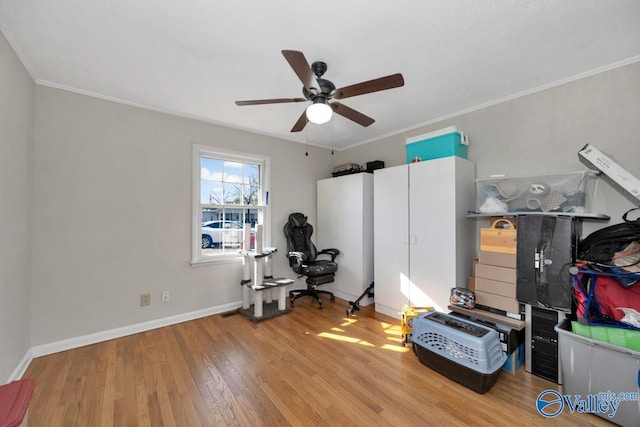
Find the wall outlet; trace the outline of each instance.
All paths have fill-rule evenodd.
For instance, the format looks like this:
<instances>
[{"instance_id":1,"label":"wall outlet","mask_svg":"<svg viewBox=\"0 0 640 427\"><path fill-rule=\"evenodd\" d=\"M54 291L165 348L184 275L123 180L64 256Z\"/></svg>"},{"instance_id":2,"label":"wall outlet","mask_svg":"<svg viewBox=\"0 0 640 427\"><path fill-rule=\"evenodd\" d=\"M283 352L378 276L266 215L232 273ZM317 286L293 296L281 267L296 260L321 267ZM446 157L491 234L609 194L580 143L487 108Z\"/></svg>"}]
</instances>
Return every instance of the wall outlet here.
<instances>
[{"instance_id":1,"label":"wall outlet","mask_svg":"<svg viewBox=\"0 0 640 427\"><path fill-rule=\"evenodd\" d=\"M169 295L170 295L168 290L164 290L166 291L162 291L161 296L161 302L164 303L168 302L169 300Z\"/></svg>"},{"instance_id":2,"label":"wall outlet","mask_svg":"<svg viewBox=\"0 0 640 427\"><path fill-rule=\"evenodd\" d=\"M140 295L140 306L146 306L150 305L151 301L151 294L149 293L145 293Z\"/></svg>"}]
</instances>

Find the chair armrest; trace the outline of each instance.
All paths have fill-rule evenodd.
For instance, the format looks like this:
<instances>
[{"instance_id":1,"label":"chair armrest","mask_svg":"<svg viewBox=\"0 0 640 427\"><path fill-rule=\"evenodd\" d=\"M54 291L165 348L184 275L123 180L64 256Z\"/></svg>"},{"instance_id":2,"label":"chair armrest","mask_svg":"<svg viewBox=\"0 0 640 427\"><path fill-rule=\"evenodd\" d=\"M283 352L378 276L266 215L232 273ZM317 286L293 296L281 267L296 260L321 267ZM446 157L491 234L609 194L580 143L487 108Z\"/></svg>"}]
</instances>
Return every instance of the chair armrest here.
<instances>
[{"instance_id":1,"label":"chair armrest","mask_svg":"<svg viewBox=\"0 0 640 427\"><path fill-rule=\"evenodd\" d=\"M291 258L292 257L298 258L299 259L303 259L304 254L302 253L304 252L291 251L289 252L287 252L287 257Z\"/></svg>"},{"instance_id":2,"label":"chair armrest","mask_svg":"<svg viewBox=\"0 0 640 427\"><path fill-rule=\"evenodd\" d=\"M295 262L301 265L304 259L304 256L303 252L300 252L292 251L287 253L287 257L289 258L290 262Z\"/></svg>"},{"instance_id":3,"label":"chair armrest","mask_svg":"<svg viewBox=\"0 0 640 427\"><path fill-rule=\"evenodd\" d=\"M333 248L329 248L321 250L317 254L317 256L324 255L329 255L331 258L331 262L335 261L335 259L340 253L339 249Z\"/></svg>"}]
</instances>

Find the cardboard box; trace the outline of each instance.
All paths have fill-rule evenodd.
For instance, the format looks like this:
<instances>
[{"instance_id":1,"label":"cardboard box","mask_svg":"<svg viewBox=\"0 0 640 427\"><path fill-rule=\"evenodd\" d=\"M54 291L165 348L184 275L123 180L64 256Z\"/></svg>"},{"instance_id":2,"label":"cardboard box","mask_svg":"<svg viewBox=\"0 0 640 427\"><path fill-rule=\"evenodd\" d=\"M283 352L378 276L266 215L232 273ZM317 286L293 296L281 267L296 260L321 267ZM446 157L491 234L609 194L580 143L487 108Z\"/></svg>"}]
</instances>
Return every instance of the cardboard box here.
<instances>
[{"instance_id":1,"label":"cardboard box","mask_svg":"<svg viewBox=\"0 0 640 427\"><path fill-rule=\"evenodd\" d=\"M476 270L476 266L478 263L478 259L474 259L473 261L472 259L472 274L468 279L467 285L467 289L474 293L475 290L475 282Z\"/></svg>"},{"instance_id":2,"label":"cardboard box","mask_svg":"<svg viewBox=\"0 0 640 427\"><path fill-rule=\"evenodd\" d=\"M414 318L420 314L426 313L431 311L435 311L433 307L405 307L402 312L401 321L402 338L403 344L412 343L413 322Z\"/></svg>"},{"instance_id":3,"label":"cardboard box","mask_svg":"<svg viewBox=\"0 0 640 427\"><path fill-rule=\"evenodd\" d=\"M479 263L487 265L491 265L501 267L511 268L516 269L517 254L509 254L493 252L483 251L481 249L479 256Z\"/></svg>"},{"instance_id":4,"label":"cardboard box","mask_svg":"<svg viewBox=\"0 0 640 427\"><path fill-rule=\"evenodd\" d=\"M501 296L509 298L516 300L516 285L512 283L508 283L477 277L475 279L476 292L483 292Z\"/></svg>"},{"instance_id":5,"label":"cardboard box","mask_svg":"<svg viewBox=\"0 0 640 427\"><path fill-rule=\"evenodd\" d=\"M511 254L516 254L517 248L517 232L512 221L505 219L500 219L493 222L490 227L481 228L480 233L480 250L484 251Z\"/></svg>"},{"instance_id":6,"label":"cardboard box","mask_svg":"<svg viewBox=\"0 0 640 427\"><path fill-rule=\"evenodd\" d=\"M586 144L579 152L579 160L591 168L602 172L606 180L632 201L635 205L640 206L640 179L636 178L610 158L593 146Z\"/></svg>"},{"instance_id":7,"label":"cardboard box","mask_svg":"<svg viewBox=\"0 0 640 427\"><path fill-rule=\"evenodd\" d=\"M476 271L475 276L479 278L491 279L492 280L509 283L515 285L516 283L516 269L512 268L503 267L490 265L486 264L478 263L476 267Z\"/></svg>"},{"instance_id":8,"label":"cardboard box","mask_svg":"<svg viewBox=\"0 0 640 427\"><path fill-rule=\"evenodd\" d=\"M494 308L508 312L513 313L520 313L520 307L519 303L515 298L511 297L511 298L481 291L475 290L475 299L476 304Z\"/></svg>"}]
</instances>

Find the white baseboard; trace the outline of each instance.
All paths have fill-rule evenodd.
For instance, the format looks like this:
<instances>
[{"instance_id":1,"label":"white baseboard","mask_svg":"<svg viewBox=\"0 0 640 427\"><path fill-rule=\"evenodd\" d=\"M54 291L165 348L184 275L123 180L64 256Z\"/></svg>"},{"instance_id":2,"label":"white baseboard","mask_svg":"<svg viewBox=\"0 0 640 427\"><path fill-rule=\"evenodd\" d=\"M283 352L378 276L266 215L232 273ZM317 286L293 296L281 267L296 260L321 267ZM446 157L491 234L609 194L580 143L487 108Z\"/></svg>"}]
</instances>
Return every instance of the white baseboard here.
<instances>
[{"instance_id":1,"label":"white baseboard","mask_svg":"<svg viewBox=\"0 0 640 427\"><path fill-rule=\"evenodd\" d=\"M375 310L376 311L386 315L394 318L400 320L402 316L401 314L401 310L393 309L385 306L380 303L376 303Z\"/></svg>"},{"instance_id":2,"label":"white baseboard","mask_svg":"<svg viewBox=\"0 0 640 427\"><path fill-rule=\"evenodd\" d=\"M241 301L208 308L191 312L122 327L91 334L32 347L14 373L20 374L17 378L22 376L33 358L101 342L134 334L171 325L233 310L242 307Z\"/></svg>"},{"instance_id":3,"label":"white baseboard","mask_svg":"<svg viewBox=\"0 0 640 427\"><path fill-rule=\"evenodd\" d=\"M11 375L7 382L15 381L21 379L24 373L33 359L32 349L30 348L20 362Z\"/></svg>"}]
</instances>

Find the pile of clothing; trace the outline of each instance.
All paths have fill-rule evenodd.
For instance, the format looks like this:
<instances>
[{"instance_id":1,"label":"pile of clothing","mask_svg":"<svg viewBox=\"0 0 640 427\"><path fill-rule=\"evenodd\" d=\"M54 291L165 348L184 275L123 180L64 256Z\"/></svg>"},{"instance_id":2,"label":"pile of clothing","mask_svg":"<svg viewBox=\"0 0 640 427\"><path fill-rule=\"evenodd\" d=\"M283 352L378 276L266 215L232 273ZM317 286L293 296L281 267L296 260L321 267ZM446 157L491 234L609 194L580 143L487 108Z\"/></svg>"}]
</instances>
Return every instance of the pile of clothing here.
<instances>
[{"instance_id":1,"label":"pile of clothing","mask_svg":"<svg viewBox=\"0 0 640 427\"><path fill-rule=\"evenodd\" d=\"M576 313L578 320L594 324L609 324L621 326L630 326L640 328L640 271L640 219L628 220L629 213L640 208L634 208L624 213L622 223L599 229L578 243L578 261L573 278L573 286L577 304Z\"/></svg>"}]
</instances>

